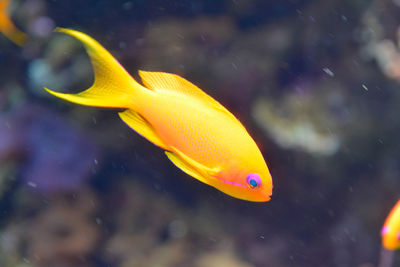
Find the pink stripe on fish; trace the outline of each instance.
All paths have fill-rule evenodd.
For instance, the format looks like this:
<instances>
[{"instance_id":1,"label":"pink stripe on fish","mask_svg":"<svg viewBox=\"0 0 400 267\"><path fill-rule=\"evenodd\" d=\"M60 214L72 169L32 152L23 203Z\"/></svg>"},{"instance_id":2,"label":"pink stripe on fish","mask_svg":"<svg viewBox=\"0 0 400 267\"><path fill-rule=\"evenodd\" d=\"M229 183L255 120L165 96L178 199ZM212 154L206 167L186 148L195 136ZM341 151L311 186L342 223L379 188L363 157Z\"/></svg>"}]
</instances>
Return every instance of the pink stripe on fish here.
<instances>
[{"instance_id":1,"label":"pink stripe on fish","mask_svg":"<svg viewBox=\"0 0 400 267\"><path fill-rule=\"evenodd\" d=\"M227 184L229 184L243 187L247 187L248 186L239 183L228 181L216 176L212 176L218 179Z\"/></svg>"}]
</instances>

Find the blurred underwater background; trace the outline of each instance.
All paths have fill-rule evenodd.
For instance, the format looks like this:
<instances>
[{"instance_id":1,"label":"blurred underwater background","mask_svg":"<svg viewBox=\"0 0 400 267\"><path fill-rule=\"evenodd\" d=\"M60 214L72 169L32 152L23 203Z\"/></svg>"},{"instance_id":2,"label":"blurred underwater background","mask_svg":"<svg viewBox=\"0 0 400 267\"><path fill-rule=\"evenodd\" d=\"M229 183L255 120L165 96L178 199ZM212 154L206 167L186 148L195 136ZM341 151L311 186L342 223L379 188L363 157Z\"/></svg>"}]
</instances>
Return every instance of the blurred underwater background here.
<instances>
[{"instance_id":1,"label":"blurred underwater background","mask_svg":"<svg viewBox=\"0 0 400 267\"><path fill-rule=\"evenodd\" d=\"M339 1L285 0L258 1L254 0L175 1L147 0L14 0L10 9L11 19L30 39L21 48L0 34L0 266L9 267L92 267L160 267L220 267L343 266L372 267L377 265L381 246L380 230L387 214L400 196L400 0ZM93 84L93 70L87 55L79 42L69 36L51 32L56 26L79 30L93 37L112 53L133 77L138 78L137 70L160 71L178 74L197 85L224 105L242 122L260 147L273 176L274 190L271 201L262 203L248 202L233 198L192 178L173 166L161 150L127 127L118 117L117 110L82 106L64 102L45 92L44 86L63 92L79 92ZM400 255L395 255L393 266L400 266Z\"/></svg>"}]
</instances>

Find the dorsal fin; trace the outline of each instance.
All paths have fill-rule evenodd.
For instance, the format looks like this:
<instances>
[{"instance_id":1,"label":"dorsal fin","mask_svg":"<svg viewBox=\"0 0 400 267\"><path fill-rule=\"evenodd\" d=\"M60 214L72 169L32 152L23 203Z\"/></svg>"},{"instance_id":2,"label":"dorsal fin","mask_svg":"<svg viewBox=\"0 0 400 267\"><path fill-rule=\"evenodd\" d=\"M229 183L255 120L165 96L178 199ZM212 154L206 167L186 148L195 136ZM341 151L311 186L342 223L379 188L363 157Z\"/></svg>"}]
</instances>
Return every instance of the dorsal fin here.
<instances>
[{"instance_id":1,"label":"dorsal fin","mask_svg":"<svg viewBox=\"0 0 400 267\"><path fill-rule=\"evenodd\" d=\"M155 72L143 71L139 70L139 74L145 87L155 91L172 91L176 93L195 98L203 103L223 112L227 113L231 116L233 116L230 112L217 101L208 95L199 88L190 82L183 78L177 75L163 72Z\"/></svg>"}]
</instances>

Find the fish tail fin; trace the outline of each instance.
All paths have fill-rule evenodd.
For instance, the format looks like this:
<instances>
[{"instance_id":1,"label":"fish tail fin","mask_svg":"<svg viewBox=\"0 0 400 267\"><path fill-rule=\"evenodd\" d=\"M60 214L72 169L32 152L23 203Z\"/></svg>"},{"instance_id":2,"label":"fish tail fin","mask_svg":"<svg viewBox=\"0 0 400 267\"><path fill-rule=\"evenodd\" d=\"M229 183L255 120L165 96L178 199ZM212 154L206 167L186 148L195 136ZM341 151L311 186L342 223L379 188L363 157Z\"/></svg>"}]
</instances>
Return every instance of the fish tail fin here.
<instances>
[{"instance_id":1,"label":"fish tail fin","mask_svg":"<svg viewBox=\"0 0 400 267\"><path fill-rule=\"evenodd\" d=\"M27 35L18 29L11 20L8 13L9 3L10 5L10 0L1 0L0 3L0 32L1 32L8 38L13 42L18 45L21 46L25 44L27 40Z\"/></svg>"},{"instance_id":2,"label":"fish tail fin","mask_svg":"<svg viewBox=\"0 0 400 267\"><path fill-rule=\"evenodd\" d=\"M94 75L94 84L88 89L82 92L75 94L58 93L47 88L44 89L51 94L62 99L79 104L91 106L123 108L128 108L135 109L134 107L137 103L138 98L140 94L149 90L144 87L135 81L113 56L95 40L89 36L83 33L74 30L62 28L57 28L55 31L70 35L81 41L90 58L93 67Z\"/></svg>"}]
</instances>

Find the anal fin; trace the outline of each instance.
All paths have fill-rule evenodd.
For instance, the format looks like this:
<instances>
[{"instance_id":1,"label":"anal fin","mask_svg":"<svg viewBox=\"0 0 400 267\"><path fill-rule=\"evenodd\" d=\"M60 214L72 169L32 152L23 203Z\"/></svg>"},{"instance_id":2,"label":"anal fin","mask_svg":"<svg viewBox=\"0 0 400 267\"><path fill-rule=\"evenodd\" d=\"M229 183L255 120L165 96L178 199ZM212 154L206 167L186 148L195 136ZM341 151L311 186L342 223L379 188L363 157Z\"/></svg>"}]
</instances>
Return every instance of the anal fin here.
<instances>
[{"instance_id":1,"label":"anal fin","mask_svg":"<svg viewBox=\"0 0 400 267\"><path fill-rule=\"evenodd\" d=\"M154 144L166 150L168 150L168 146L162 141L149 123L140 115L136 112L132 110L126 110L126 111L118 113L121 119L131 128Z\"/></svg>"}]
</instances>

